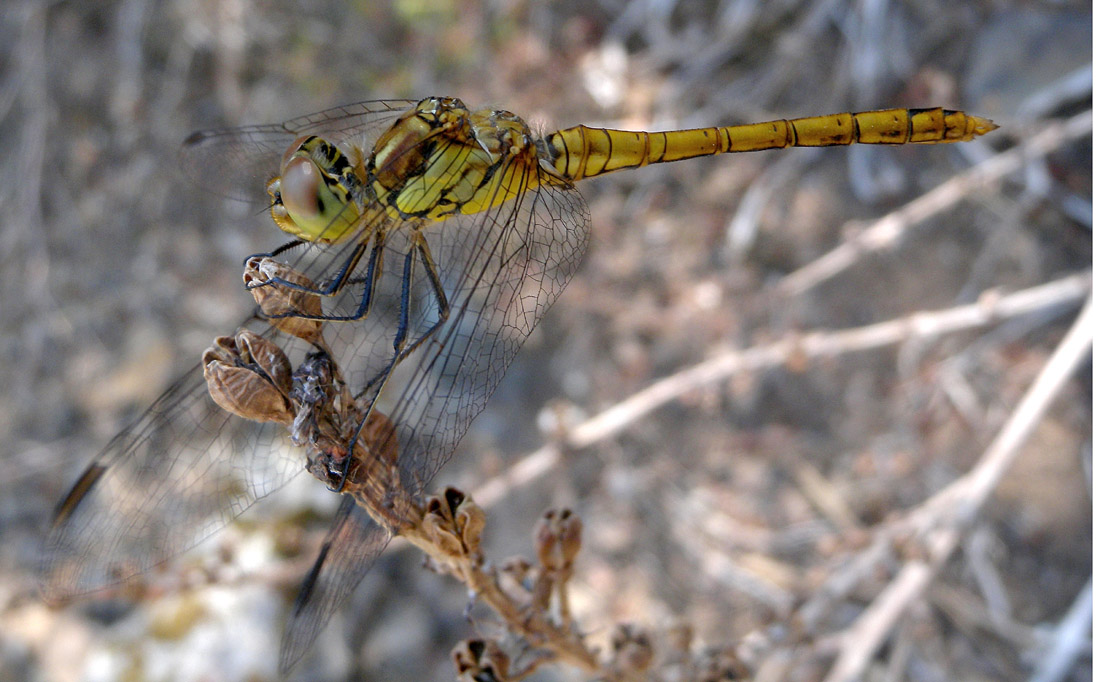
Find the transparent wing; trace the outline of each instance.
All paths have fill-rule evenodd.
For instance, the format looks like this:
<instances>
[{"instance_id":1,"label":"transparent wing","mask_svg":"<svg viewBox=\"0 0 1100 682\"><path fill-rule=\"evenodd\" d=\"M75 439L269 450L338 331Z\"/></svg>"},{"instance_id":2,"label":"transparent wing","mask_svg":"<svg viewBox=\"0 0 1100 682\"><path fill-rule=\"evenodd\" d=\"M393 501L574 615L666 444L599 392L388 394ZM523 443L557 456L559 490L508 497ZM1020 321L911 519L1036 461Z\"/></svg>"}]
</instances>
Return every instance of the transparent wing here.
<instances>
[{"instance_id":1,"label":"transparent wing","mask_svg":"<svg viewBox=\"0 0 1100 682\"><path fill-rule=\"evenodd\" d=\"M281 647L280 670L285 671L295 664L314 642L335 611L343 604L369 571L392 537L390 531L376 524L362 508L349 496L345 496L332 527L327 535L318 558L303 584L288 619Z\"/></svg>"},{"instance_id":2,"label":"transparent wing","mask_svg":"<svg viewBox=\"0 0 1100 682\"><path fill-rule=\"evenodd\" d=\"M574 274L587 247L590 217L583 199L573 186L546 182L482 216L462 216L425 232L453 311L443 327L414 355L399 366L394 388L400 391L389 410L383 407L397 428L402 472L408 475L410 488L419 495L451 455L474 418L482 411L523 343ZM537 166L524 172L542 173Z\"/></svg>"},{"instance_id":3,"label":"transparent wing","mask_svg":"<svg viewBox=\"0 0 1100 682\"><path fill-rule=\"evenodd\" d=\"M538 166L513 168L513 172L541 174L537 187L486 211L420 226L451 312L441 324L440 307L426 265L416 257L412 222L388 226L380 274L370 290L370 313L361 320L326 323L325 336L350 386L357 390L368 389L362 401L374 398L372 383L394 358L394 341L400 326L406 260L412 252L412 273L409 279L407 335L409 342L431 332L419 349L397 365L376 405L397 427L401 467L411 491L419 494L450 455L476 415L481 412L524 341L572 277L587 246L590 220L586 204L573 186L545 175ZM371 236L369 228L359 237L339 245L305 245L290 265L317 284L334 280L353 250L368 245L351 274L348 285L324 301L326 315L350 315L359 307L367 287Z\"/></svg>"},{"instance_id":4,"label":"transparent wing","mask_svg":"<svg viewBox=\"0 0 1100 682\"><path fill-rule=\"evenodd\" d=\"M210 399L201 366L196 366L166 391L139 419L115 437L86 469L58 508L44 545L42 585L46 598L56 601L122 581L190 548L225 525L257 500L283 485L304 468L302 456L284 445L283 426L250 422L225 412Z\"/></svg>"},{"instance_id":5,"label":"transparent wing","mask_svg":"<svg viewBox=\"0 0 1100 682\"><path fill-rule=\"evenodd\" d=\"M179 154L179 162L186 175L199 186L219 195L251 202L270 203L265 188L269 181L278 174L280 161L287 148L299 137L312 134L319 135L338 145L350 156L354 150L369 154L377 137L391 125L397 117L417 103L412 100L393 99L369 101L337 107L290 120L283 123L201 131L192 134L183 142Z\"/></svg>"},{"instance_id":6,"label":"transparent wing","mask_svg":"<svg viewBox=\"0 0 1100 682\"><path fill-rule=\"evenodd\" d=\"M369 315L354 321L325 323L325 338L349 385L391 419L396 429L402 482L412 494L421 494L488 401L525 339L574 274L586 247L590 221L586 205L573 186L548 175L535 162L499 165L483 180L500 196L483 211L428 224L395 221L379 203L365 208L358 235L336 245L303 244L293 255L291 266L319 285L340 279L346 285L324 301L326 315L347 315L361 308L367 291L372 296ZM275 457L282 427L254 425L227 415L208 398L200 370L194 370L104 450L67 498L48 542L47 593L74 594L135 574L198 542L302 469L301 459ZM342 144L362 145L362 149L411 103L383 102L343 107L282 124L199 134L184 147L185 163L219 181L214 189L263 186L269 176L263 165L276 163L287 145L301 133L318 132ZM346 503L288 624L282 661L296 661L367 571L390 535ZM393 361L399 328L422 342L383 382L375 381ZM432 143L459 173L465 168L461 154ZM371 251L377 245L376 258L353 256ZM371 262L377 264L376 278L367 276ZM278 344L293 344L293 340L278 336ZM524 188L517 196L504 188Z\"/></svg>"},{"instance_id":7,"label":"transparent wing","mask_svg":"<svg viewBox=\"0 0 1100 682\"><path fill-rule=\"evenodd\" d=\"M396 425L402 481L412 493L421 494L487 402L524 341L576 271L587 244L590 220L585 202L573 187L546 178L546 183L485 213L457 217L422 228L452 312L417 351L399 364L377 406ZM282 662L289 667L306 650L364 575L391 535L357 509L339 520L299 598L285 634ZM399 224L390 230L383 259L385 266L372 291L373 302L369 316L362 320L326 324L324 335L351 386L363 387L390 363L400 315L404 260L412 248L412 224ZM417 338L440 321L440 310L424 265L410 277L409 338ZM292 266L318 283L332 278L353 245L307 246ZM350 284L325 302L327 314L346 314L359 305L366 281L366 257L356 267ZM525 173L542 173L536 167L521 170ZM363 401L375 397L369 390Z\"/></svg>"}]
</instances>

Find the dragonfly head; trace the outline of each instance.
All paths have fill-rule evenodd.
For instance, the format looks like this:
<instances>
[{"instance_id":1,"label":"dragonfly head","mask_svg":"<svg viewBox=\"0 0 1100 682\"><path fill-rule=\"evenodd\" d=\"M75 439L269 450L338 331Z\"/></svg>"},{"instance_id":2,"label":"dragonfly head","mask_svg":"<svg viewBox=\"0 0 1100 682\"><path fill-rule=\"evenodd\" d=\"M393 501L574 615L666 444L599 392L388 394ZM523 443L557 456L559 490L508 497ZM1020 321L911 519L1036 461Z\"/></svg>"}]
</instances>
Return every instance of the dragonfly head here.
<instances>
[{"instance_id":1,"label":"dragonfly head","mask_svg":"<svg viewBox=\"0 0 1100 682\"><path fill-rule=\"evenodd\" d=\"M296 140L283 155L279 175L269 182L267 190L272 199L272 218L281 229L305 241L325 243L340 242L351 234L360 212L355 197L362 182L346 155L334 145L316 136L305 136Z\"/></svg>"}]
</instances>

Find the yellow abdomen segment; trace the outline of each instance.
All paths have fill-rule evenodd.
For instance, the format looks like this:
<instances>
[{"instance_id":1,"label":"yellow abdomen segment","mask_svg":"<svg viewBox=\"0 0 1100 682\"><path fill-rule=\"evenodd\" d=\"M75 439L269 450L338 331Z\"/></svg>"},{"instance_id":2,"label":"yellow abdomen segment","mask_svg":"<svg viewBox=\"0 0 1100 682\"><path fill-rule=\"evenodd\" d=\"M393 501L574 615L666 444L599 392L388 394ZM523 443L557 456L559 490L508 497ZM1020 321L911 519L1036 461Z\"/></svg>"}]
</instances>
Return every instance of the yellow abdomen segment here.
<instances>
[{"instance_id":1,"label":"yellow abdomen segment","mask_svg":"<svg viewBox=\"0 0 1100 682\"><path fill-rule=\"evenodd\" d=\"M653 133L593 128L582 125L552 133L544 140L551 162L558 173L574 181L624 169L723 153L785 148L793 146L816 147L861 143L868 144L945 143L967 141L998 128L992 121L958 111L931 108L927 109L894 109L856 113L847 113L743 125Z\"/></svg>"}]
</instances>

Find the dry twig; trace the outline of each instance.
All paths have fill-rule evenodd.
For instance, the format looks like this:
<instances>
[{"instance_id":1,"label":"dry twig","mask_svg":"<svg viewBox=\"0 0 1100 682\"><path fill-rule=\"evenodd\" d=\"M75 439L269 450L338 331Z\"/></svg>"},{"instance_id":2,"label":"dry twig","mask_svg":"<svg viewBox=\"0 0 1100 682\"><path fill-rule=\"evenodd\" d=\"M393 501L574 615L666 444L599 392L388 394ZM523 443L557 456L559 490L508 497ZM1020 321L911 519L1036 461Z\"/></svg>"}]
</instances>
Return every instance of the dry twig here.
<instances>
[{"instance_id":1,"label":"dry twig","mask_svg":"<svg viewBox=\"0 0 1100 682\"><path fill-rule=\"evenodd\" d=\"M923 541L927 556L906 563L891 582L848 630L841 637L841 652L827 678L827 682L844 682L855 679L864 671L871 657L908 607L921 595L944 562L957 546L965 529L988 498L1030 433L1091 347L1095 321L1090 300L1000 432L972 470L908 515L900 526L914 530ZM893 525L888 531L897 531Z\"/></svg>"},{"instance_id":2,"label":"dry twig","mask_svg":"<svg viewBox=\"0 0 1100 682\"><path fill-rule=\"evenodd\" d=\"M863 254L884 250L899 242L909 228L926 219L949 208L982 189L992 186L995 182L1020 169L1031 160L1050 153L1068 143L1090 134L1092 110L1081 113L1068 120L1056 122L1012 148L981 163L872 223L868 228L801 268L787 275L776 287L780 294L791 296L804 292L854 264Z\"/></svg>"},{"instance_id":3,"label":"dry twig","mask_svg":"<svg viewBox=\"0 0 1100 682\"><path fill-rule=\"evenodd\" d=\"M690 392L744 372L752 372L784 364L796 356L807 361L828 358L898 343L913 338L930 339L1073 303L1084 297L1091 287L1091 272L1083 272L1011 294L989 291L982 295L977 303L937 311L919 312L889 321L848 330L804 333L770 344L728 352L660 380L583 422L567 430L559 442L567 448L580 449L613 436L651 411ZM473 494L487 507L509 492L523 487L559 464L561 444L551 443L522 458L503 473L483 483Z\"/></svg>"}]
</instances>

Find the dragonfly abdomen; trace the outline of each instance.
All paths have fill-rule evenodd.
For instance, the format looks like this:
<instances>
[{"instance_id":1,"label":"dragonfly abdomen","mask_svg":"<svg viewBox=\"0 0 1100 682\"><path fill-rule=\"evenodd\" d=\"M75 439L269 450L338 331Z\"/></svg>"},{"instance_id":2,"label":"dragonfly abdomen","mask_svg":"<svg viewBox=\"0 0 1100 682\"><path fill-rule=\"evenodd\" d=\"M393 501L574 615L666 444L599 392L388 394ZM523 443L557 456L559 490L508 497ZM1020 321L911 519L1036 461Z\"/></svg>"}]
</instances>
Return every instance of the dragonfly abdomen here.
<instances>
[{"instance_id":1,"label":"dragonfly abdomen","mask_svg":"<svg viewBox=\"0 0 1100 682\"><path fill-rule=\"evenodd\" d=\"M945 143L967 141L996 129L996 125L986 119L940 108L923 109L894 109L855 113L846 113L752 124L653 133L594 128L581 125L552 133L543 143L557 172L573 181L593 177L619 170L716 154L784 148L793 146L816 147L861 143L870 144Z\"/></svg>"}]
</instances>

